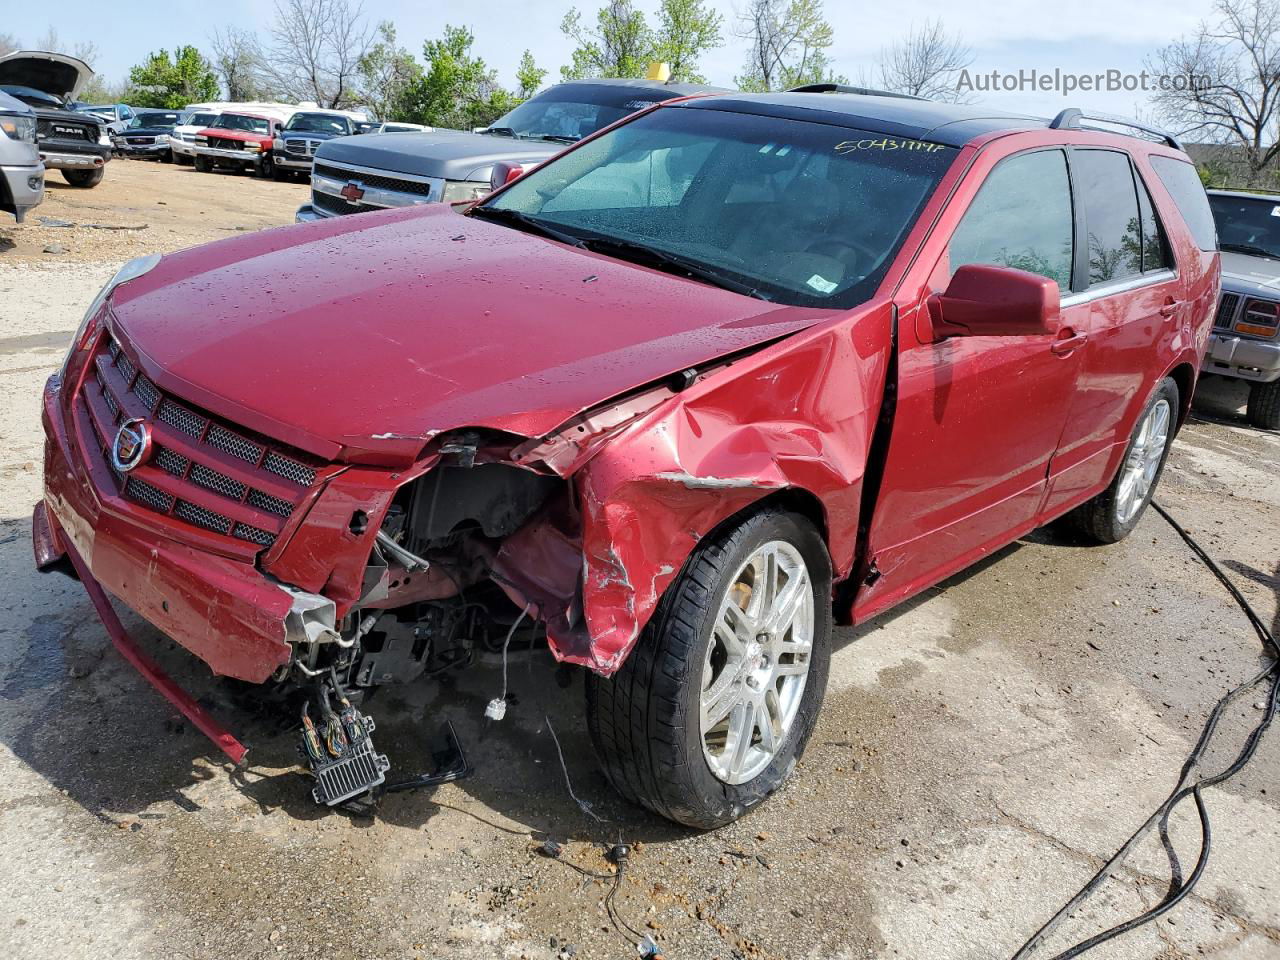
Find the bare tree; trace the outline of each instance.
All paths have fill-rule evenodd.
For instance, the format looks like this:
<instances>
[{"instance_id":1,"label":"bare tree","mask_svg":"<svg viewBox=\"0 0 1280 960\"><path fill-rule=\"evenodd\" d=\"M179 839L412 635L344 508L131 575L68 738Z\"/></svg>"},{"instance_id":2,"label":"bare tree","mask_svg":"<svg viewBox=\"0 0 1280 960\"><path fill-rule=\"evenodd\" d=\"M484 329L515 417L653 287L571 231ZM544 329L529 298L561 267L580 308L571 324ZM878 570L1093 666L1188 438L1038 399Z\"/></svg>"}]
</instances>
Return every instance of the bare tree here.
<instances>
[{"instance_id":1,"label":"bare tree","mask_svg":"<svg viewBox=\"0 0 1280 960\"><path fill-rule=\"evenodd\" d=\"M277 0L272 49L269 61L270 75L281 95L298 101L311 100L324 107L334 108L351 104L355 95L354 89L360 63L372 44L373 32L365 18L362 2L353 4L348 0Z\"/></svg>"},{"instance_id":2,"label":"bare tree","mask_svg":"<svg viewBox=\"0 0 1280 960\"><path fill-rule=\"evenodd\" d=\"M1192 36L1180 38L1157 52L1147 63L1147 71L1157 76L1161 89L1154 95L1155 108L1165 123L1185 136L1193 136L1239 150L1253 175L1269 165L1280 149L1280 0L1215 0L1213 20L1201 23Z\"/></svg>"},{"instance_id":3,"label":"bare tree","mask_svg":"<svg viewBox=\"0 0 1280 960\"><path fill-rule=\"evenodd\" d=\"M212 64L229 101L250 101L269 98L270 94L264 66L264 58L256 36L253 32L233 26L220 30L215 30L210 41L212 52Z\"/></svg>"},{"instance_id":4,"label":"bare tree","mask_svg":"<svg viewBox=\"0 0 1280 960\"><path fill-rule=\"evenodd\" d=\"M882 52L879 66L881 82L886 90L946 102L963 102L970 97L957 88L956 77L973 62L972 52L958 36L951 35L940 20L928 21L920 28L913 27L906 36Z\"/></svg>"},{"instance_id":5,"label":"bare tree","mask_svg":"<svg viewBox=\"0 0 1280 960\"><path fill-rule=\"evenodd\" d=\"M770 91L807 83L845 80L833 74L828 51L833 41L833 32L823 15L822 0L749 0L746 7L738 16L737 35L750 43L751 47L743 74L735 79L741 90Z\"/></svg>"},{"instance_id":6,"label":"bare tree","mask_svg":"<svg viewBox=\"0 0 1280 960\"><path fill-rule=\"evenodd\" d=\"M67 49L56 28L50 24L31 49L50 52L69 54L83 61L92 67L99 57L99 51L94 41L79 41Z\"/></svg>"},{"instance_id":7,"label":"bare tree","mask_svg":"<svg viewBox=\"0 0 1280 960\"><path fill-rule=\"evenodd\" d=\"M0 33L0 56L22 49L21 43L17 37L9 33Z\"/></svg>"}]
</instances>

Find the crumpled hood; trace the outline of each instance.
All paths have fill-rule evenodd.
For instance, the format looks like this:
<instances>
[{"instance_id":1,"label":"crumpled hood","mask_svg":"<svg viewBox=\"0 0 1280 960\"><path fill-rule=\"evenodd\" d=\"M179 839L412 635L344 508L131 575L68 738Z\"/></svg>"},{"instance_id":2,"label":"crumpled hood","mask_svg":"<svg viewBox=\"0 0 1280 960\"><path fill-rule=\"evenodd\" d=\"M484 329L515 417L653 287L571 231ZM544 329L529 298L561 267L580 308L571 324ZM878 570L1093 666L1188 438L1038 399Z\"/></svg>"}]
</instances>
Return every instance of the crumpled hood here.
<instances>
[{"instance_id":1,"label":"crumpled hood","mask_svg":"<svg viewBox=\"0 0 1280 960\"><path fill-rule=\"evenodd\" d=\"M176 395L245 426L323 456L387 463L410 461L432 435L452 428L482 426L528 436L543 435L579 411L627 390L726 354L805 328L831 315L830 311L774 305L459 214L445 205L342 217L243 236L167 256L153 271L118 288L112 299L117 328L152 378Z\"/></svg>"},{"instance_id":2,"label":"crumpled hood","mask_svg":"<svg viewBox=\"0 0 1280 960\"><path fill-rule=\"evenodd\" d=\"M1280 260L1223 250L1220 254L1224 290L1241 293L1249 293L1256 289L1274 295L1275 291L1280 289Z\"/></svg>"}]
</instances>

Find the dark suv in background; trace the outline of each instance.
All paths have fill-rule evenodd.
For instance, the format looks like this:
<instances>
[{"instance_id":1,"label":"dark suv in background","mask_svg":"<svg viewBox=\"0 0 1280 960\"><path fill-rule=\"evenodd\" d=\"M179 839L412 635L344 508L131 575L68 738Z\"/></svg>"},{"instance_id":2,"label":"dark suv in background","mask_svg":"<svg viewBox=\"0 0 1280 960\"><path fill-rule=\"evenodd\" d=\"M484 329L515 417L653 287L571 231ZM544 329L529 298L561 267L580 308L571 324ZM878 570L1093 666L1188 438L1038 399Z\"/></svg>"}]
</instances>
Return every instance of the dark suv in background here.
<instances>
[{"instance_id":1,"label":"dark suv in background","mask_svg":"<svg viewBox=\"0 0 1280 960\"><path fill-rule=\"evenodd\" d=\"M505 162L529 169L590 134L634 112L657 103L698 93L719 92L715 87L631 79L600 79L560 83L524 102L478 133L451 130L375 135L357 139L330 140L315 151L311 201L298 209L296 219L302 221L379 209L432 203L474 200L488 193L495 164Z\"/></svg>"},{"instance_id":2,"label":"dark suv in background","mask_svg":"<svg viewBox=\"0 0 1280 960\"><path fill-rule=\"evenodd\" d=\"M354 135L361 132L356 121L346 114L334 111L317 110L313 111L300 111L289 118L272 143L273 174L277 180L296 173L310 174L317 149L328 140Z\"/></svg>"}]
</instances>

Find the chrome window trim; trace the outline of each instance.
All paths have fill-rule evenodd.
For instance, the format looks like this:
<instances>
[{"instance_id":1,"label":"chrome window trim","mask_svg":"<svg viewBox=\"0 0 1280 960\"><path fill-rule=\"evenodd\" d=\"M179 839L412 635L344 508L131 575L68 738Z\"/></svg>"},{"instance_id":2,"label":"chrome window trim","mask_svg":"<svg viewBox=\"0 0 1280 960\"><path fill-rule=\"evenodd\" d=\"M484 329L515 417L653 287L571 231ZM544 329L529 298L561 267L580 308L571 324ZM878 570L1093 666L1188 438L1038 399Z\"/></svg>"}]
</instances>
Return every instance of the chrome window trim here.
<instances>
[{"instance_id":1,"label":"chrome window trim","mask_svg":"<svg viewBox=\"0 0 1280 960\"><path fill-rule=\"evenodd\" d=\"M1061 298L1060 307L1065 308L1086 303L1115 294L1128 292L1176 279L1177 272L1169 268L1116 281L1111 281L1091 287L1084 291L1073 293Z\"/></svg>"}]
</instances>

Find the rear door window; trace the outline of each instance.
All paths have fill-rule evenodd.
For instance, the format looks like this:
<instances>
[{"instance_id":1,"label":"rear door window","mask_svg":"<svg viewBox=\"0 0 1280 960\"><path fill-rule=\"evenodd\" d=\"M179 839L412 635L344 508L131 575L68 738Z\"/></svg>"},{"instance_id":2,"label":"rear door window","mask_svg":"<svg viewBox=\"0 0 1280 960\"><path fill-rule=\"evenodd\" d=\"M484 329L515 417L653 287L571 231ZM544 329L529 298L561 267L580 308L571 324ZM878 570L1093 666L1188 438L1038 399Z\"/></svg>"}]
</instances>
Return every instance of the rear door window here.
<instances>
[{"instance_id":1,"label":"rear door window","mask_svg":"<svg viewBox=\"0 0 1280 960\"><path fill-rule=\"evenodd\" d=\"M1195 168L1191 163L1170 157L1150 156L1150 162L1186 224L1198 248L1205 251L1215 250L1217 246L1217 233L1206 193Z\"/></svg>"},{"instance_id":2,"label":"rear door window","mask_svg":"<svg viewBox=\"0 0 1280 960\"><path fill-rule=\"evenodd\" d=\"M951 271L965 264L986 264L1017 268L1055 280L1063 291L1070 290L1074 246L1071 189L1064 152L1060 150L1044 150L1005 158L992 170L952 236L949 249Z\"/></svg>"},{"instance_id":3,"label":"rear door window","mask_svg":"<svg viewBox=\"0 0 1280 960\"><path fill-rule=\"evenodd\" d=\"M1084 207L1090 287L1137 276L1142 273L1142 232L1137 197L1128 154L1106 150L1074 150L1072 156L1072 171L1077 190Z\"/></svg>"},{"instance_id":4,"label":"rear door window","mask_svg":"<svg viewBox=\"0 0 1280 960\"><path fill-rule=\"evenodd\" d=\"M1166 236L1155 210L1149 192L1136 168L1133 172L1136 181L1141 223L1142 249L1142 273L1148 273L1170 269L1174 266Z\"/></svg>"}]
</instances>

